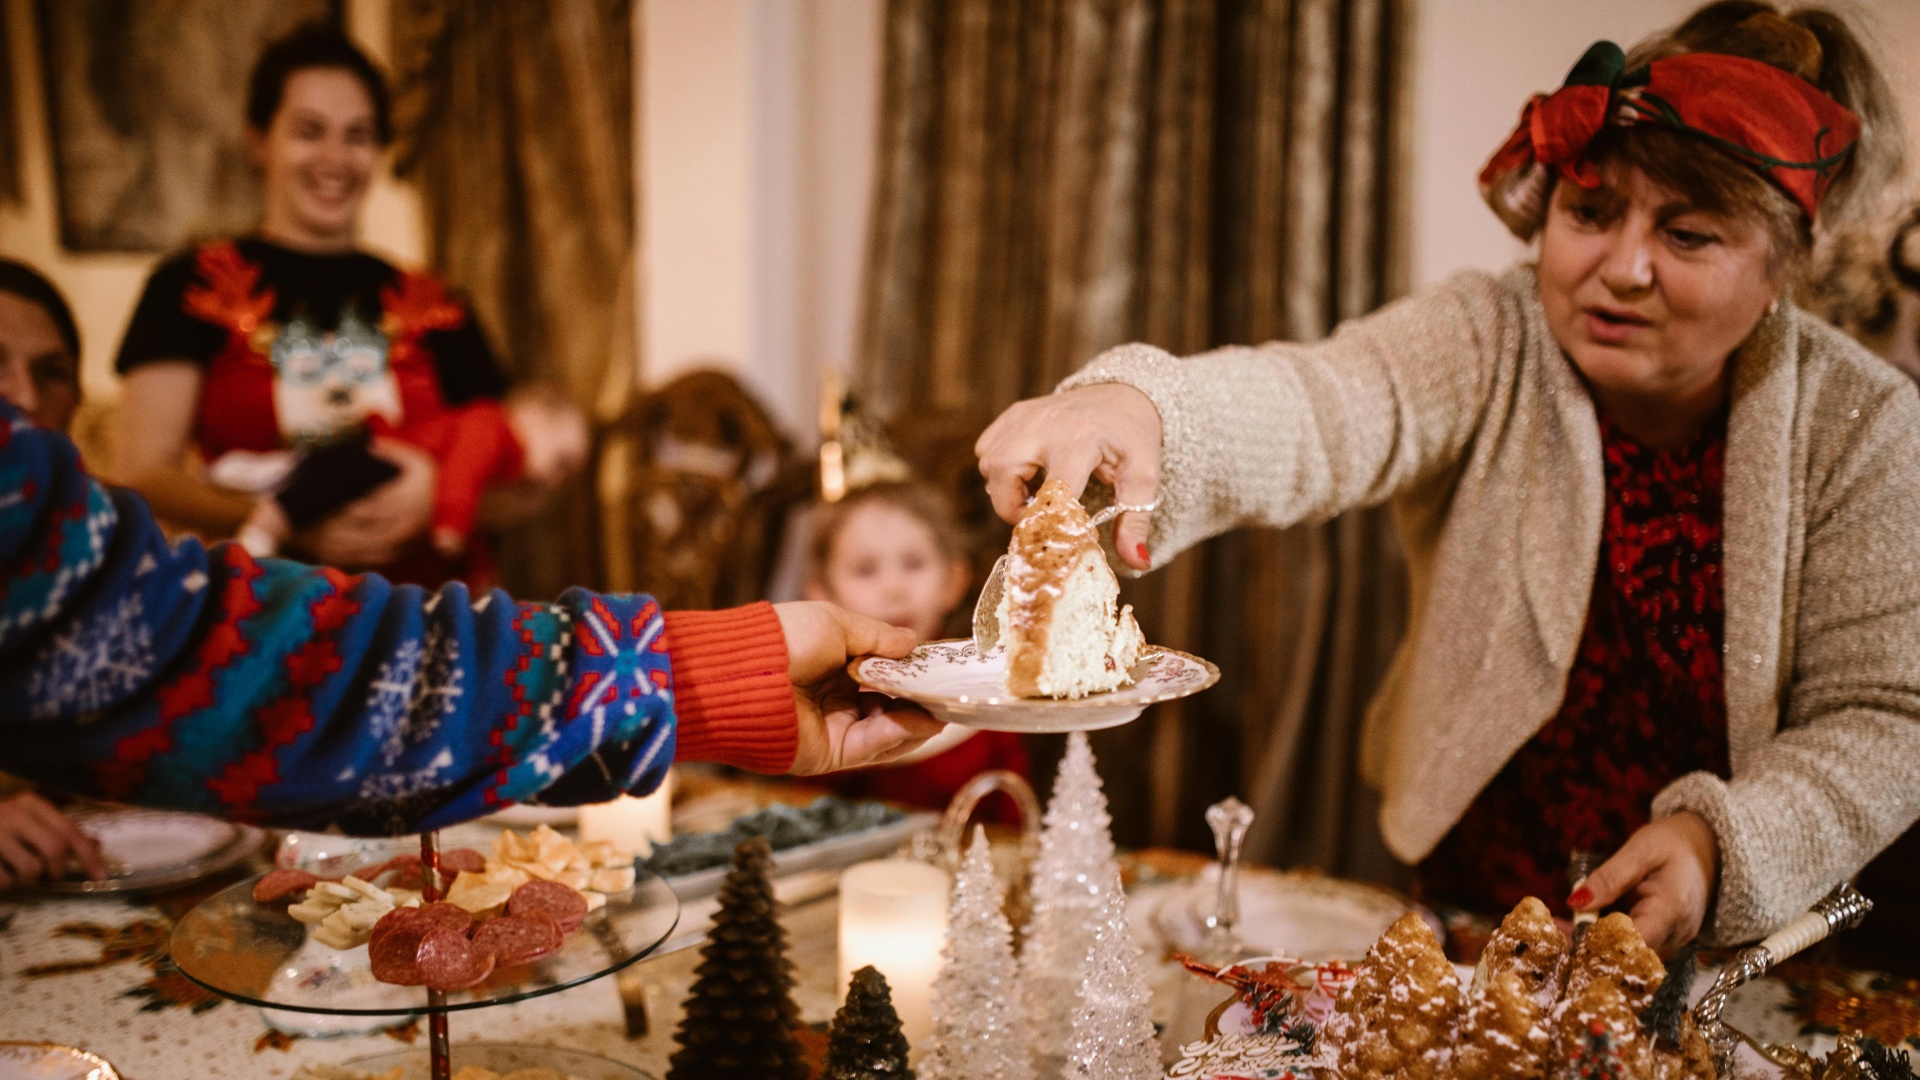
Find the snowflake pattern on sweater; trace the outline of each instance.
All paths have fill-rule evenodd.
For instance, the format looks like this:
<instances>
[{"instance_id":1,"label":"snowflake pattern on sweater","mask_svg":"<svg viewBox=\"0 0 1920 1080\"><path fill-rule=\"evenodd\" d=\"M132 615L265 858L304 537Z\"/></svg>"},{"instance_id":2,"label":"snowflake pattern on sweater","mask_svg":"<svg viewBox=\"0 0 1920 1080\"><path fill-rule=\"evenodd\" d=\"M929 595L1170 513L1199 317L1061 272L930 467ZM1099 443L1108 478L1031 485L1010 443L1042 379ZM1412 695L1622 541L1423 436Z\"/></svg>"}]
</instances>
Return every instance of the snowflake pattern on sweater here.
<instances>
[{"instance_id":1,"label":"snowflake pattern on sweater","mask_svg":"<svg viewBox=\"0 0 1920 1080\"><path fill-rule=\"evenodd\" d=\"M64 436L31 428L12 407L0 403L0 724L0 768L62 790L259 822L380 834L444 827L521 801L569 805L653 790L675 754L673 685L658 606L649 597L570 590L554 604L519 603L498 592L474 596L459 582L437 591L275 559L255 560L234 544L168 543L139 497L95 483Z\"/></svg>"}]
</instances>

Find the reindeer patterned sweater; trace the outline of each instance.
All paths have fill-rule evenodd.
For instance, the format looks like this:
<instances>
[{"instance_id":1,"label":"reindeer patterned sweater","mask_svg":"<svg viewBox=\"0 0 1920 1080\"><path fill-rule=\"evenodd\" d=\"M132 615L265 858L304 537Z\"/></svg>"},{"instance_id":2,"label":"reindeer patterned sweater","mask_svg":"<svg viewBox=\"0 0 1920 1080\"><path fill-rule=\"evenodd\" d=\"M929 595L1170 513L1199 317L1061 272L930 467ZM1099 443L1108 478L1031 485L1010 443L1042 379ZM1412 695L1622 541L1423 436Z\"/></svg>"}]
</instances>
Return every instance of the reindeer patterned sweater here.
<instances>
[{"instance_id":1,"label":"reindeer patterned sweater","mask_svg":"<svg viewBox=\"0 0 1920 1080\"><path fill-rule=\"evenodd\" d=\"M234 544L169 543L139 497L92 480L66 437L30 427L18 411L0 401L0 769L63 791L271 824L381 834L443 827L517 803L571 805L653 790L676 755L780 772L792 762L797 735L784 636L770 606L664 615L650 597L570 590L554 603L522 603L498 591L473 595L459 582L434 591L282 560L252 558Z\"/></svg>"}]
</instances>

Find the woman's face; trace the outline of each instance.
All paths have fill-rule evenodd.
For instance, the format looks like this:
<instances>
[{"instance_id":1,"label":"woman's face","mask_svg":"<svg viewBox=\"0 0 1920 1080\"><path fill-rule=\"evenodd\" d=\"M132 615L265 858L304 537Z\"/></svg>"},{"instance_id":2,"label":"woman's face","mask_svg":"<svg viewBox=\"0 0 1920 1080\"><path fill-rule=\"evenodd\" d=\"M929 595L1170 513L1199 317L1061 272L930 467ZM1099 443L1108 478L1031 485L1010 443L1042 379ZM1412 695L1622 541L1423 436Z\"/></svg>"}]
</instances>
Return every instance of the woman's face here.
<instances>
[{"instance_id":1,"label":"woman's face","mask_svg":"<svg viewBox=\"0 0 1920 1080\"><path fill-rule=\"evenodd\" d=\"M372 99L358 77L339 68L311 68L297 71L287 79L278 111L266 131L249 130L249 140L253 155L264 173L265 207L263 230L271 236L323 250L352 246L358 214L381 154Z\"/></svg>"},{"instance_id":2,"label":"woman's face","mask_svg":"<svg viewBox=\"0 0 1920 1080\"><path fill-rule=\"evenodd\" d=\"M1780 293L1769 268L1770 239L1761 225L1694 208L1633 169L1618 169L1596 190L1565 182L1556 184L1541 242L1539 273L1541 297L1552 333L1605 405L1610 398L1642 405L1693 401L1717 392L1727 361Z\"/></svg>"},{"instance_id":3,"label":"woman's face","mask_svg":"<svg viewBox=\"0 0 1920 1080\"><path fill-rule=\"evenodd\" d=\"M52 317L37 303L7 291L0 291L0 397L22 410L37 427L66 432L79 402L77 359L69 353Z\"/></svg>"}]
</instances>

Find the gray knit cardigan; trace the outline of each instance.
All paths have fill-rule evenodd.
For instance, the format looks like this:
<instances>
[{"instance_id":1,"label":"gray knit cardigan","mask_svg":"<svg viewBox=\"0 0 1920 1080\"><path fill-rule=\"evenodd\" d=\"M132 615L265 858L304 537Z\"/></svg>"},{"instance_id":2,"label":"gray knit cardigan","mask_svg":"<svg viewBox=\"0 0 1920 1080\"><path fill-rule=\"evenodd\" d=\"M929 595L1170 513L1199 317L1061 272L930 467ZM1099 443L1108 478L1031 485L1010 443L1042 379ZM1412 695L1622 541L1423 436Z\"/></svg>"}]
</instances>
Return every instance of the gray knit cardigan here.
<instances>
[{"instance_id":1,"label":"gray knit cardigan","mask_svg":"<svg viewBox=\"0 0 1920 1080\"><path fill-rule=\"evenodd\" d=\"M1475 272L1346 324L1325 342L1227 348L1183 360L1142 344L1110 349L1061 387L1121 381L1147 393L1163 419L1161 507L1148 540L1156 566L1206 537L1249 524L1287 526L1390 500L1409 560L1412 611L1406 640L1368 714L1361 768L1384 797L1379 821L1391 850L1410 863L1428 854L1501 767L1557 711L1585 621L1603 521L1604 476L1592 399L1548 329L1531 266L1496 277ZM1654 799L1655 818L1693 810L1715 830L1723 866L1704 939L1721 945L1754 939L1781 925L1866 862L1920 817L1920 397L1906 377L1821 321L1782 302L1734 356L1724 495L1725 684L1732 780L1695 772L1673 782Z\"/></svg>"}]
</instances>

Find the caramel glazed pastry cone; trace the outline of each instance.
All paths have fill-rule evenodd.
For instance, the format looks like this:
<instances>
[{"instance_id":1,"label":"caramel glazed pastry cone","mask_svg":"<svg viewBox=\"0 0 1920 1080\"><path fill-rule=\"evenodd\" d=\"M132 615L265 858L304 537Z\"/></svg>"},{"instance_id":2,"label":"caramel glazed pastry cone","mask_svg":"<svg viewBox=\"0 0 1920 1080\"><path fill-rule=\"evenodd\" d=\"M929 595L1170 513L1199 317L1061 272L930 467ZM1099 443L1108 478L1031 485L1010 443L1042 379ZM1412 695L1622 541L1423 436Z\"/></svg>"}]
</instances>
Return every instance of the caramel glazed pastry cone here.
<instances>
[{"instance_id":1,"label":"caramel glazed pastry cone","mask_svg":"<svg viewBox=\"0 0 1920 1080\"><path fill-rule=\"evenodd\" d=\"M1336 1048L1335 1067L1345 1080L1433 1080L1440 1076L1465 1007L1459 980L1430 928L1416 912L1409 912L1396 921L1371 949L1357 969L1354 981L1337 1003L1325 1033Z\"/></svg>"},{"instance_id":2,"label":"caramel glazed pastry cone","mask_svg":"<svg viewBox=\"0 0 1920 1080\"><path fill-rule=\"evenodd\" d=\"M1550 1057L1551 1066L1562 1069L1577 1060L1596 1034L1604 1033L1627 1076L1659 1080L1682 1080L1693 1077L1710 1080L1715 1076L1708 1047L1688 1016L1682 1016L1678 1046L1656 1038L1639 1021L1667 977L1665 966L1641 937L1627 914L1615 912L1594 923L1569 961L1565 990L1553 1017L1554 1049Z\"/></svg>"},{"instance_id":3,"label":"caramel glazed pastry cone","mask_svg":"<svg viewBox=\"0 0 1920 1080\"><path fill-rule=\"evenodd\" d=\"M1677 1047L1645 1030L1640 1019L1664 980L1667 971L1625 915L1613 914L1595 924L1573 954L1542 903L1530 897L1506 917L1483 954L1471 995L1464 995L1435 938L1417 914L1404 915L1370 950L1324 1031L1334 1049L1335 1069L1344 1080L1573 1080L1586 1074L1598 1045L1623 1076L1651 1080L1713 1080L1711 1054L1689 1017L1683 1017Z\"/></svg>"},{"instance_id":4,"label":"caramel glazed pastry cone","mask_svg":"<svg viewBox=\"0 0 1920 1080\"><path fill-rule=\"evenodd\" d=\"M1468 1005L1445 1075L1463 1080L1523 1080L1544 1075L1552 1042L1547 1020L1557 998L1569 953L1569 943L1556 926L1547 907L1536 898L1527 897L1507 915L1482 952Z\"/></svg>"}]
</instances>

